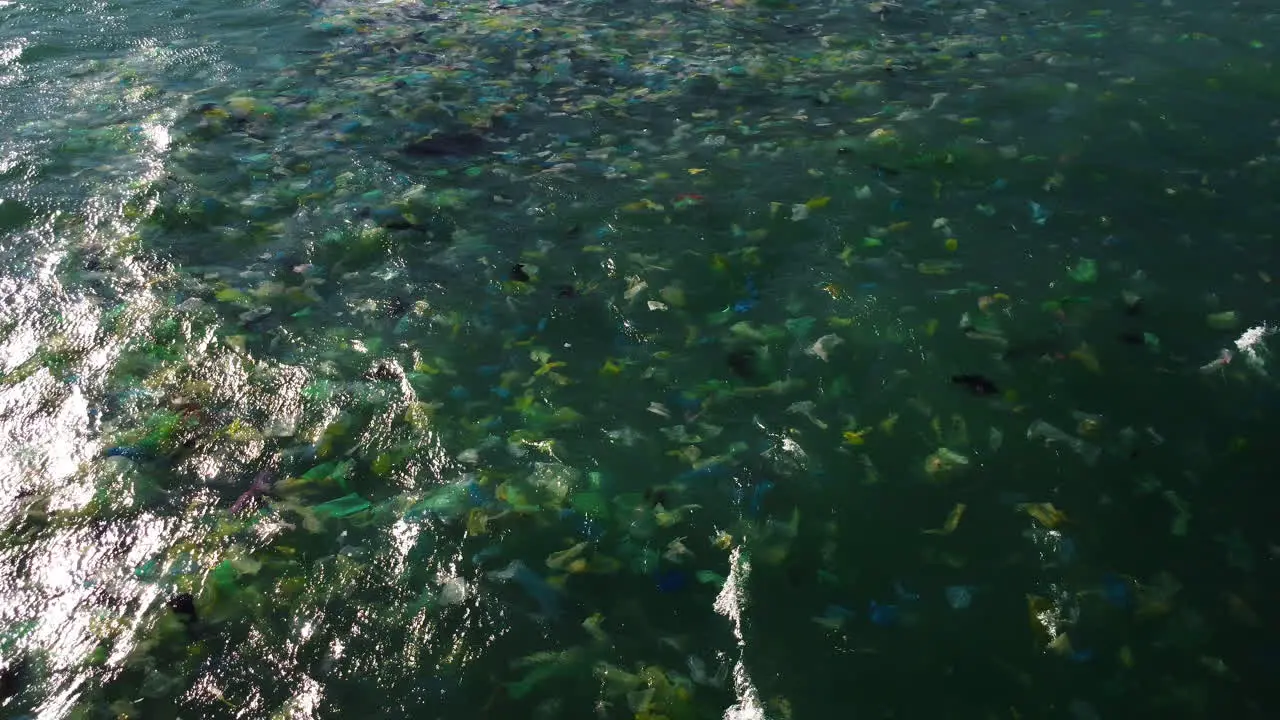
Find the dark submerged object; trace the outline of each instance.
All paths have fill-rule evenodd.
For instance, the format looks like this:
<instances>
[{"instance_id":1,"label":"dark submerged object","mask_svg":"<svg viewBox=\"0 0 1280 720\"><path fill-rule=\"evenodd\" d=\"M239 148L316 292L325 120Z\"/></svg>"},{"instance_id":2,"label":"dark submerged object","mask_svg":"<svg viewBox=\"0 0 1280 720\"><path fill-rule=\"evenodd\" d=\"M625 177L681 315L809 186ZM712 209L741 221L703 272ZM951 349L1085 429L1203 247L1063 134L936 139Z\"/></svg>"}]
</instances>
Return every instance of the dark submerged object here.
<instances>
[{"instance_id":1,"label":"dark submerged object","mask_svg":"<svg viewBox=\"0 0 1280 720\"><path fill-rule=\"evenodd\" d=\"M511 269L508 274L510 280L518 282L527 282L531 280L531 277L524 270L524 264L516 264Z\"/></svg>"},{"instance_id":2,"label":"dark submerged object","mask_svg":"<svg viewBox=\"0 0 1280 720\"><path fill-rule=\"evenodd\" d=\"M659 487L649 487L644 490L643 495L644 499L652 506L666 506L670 504L670 499L666 489Z\"/></svg>"},{"instance_id":3,"label":"dark submerged object","mask_svg":"<svg viewBox=\"0 0 1280 720\"><path fill-rule=\"evenodd\" d=\"M169 599L166 604L171 611L181 620L188 625L195 623L198 619L193 596L189 593L181 593Z\"/></svg>"},{"instance_id":4,"label":"dark submerged object","mask_svg":"<svg viewBox=\"0 0 1280 720\"><path fill-rule=\"evenodd\" d=\"M1145 344L1145 339L1142 333L1135 331L1123 331L1118 337L1120 341L1126 344L1140 346Z\"/></svg>"},{"instance_id":5,"label":"dark submerged object","mask_svg":"<svg viewBox=\"0 0 1280 720\"><path fill-rule=\"evenodd\" d=\"M372 364L368 370L364 373L364 377L369 380L378 381L398 381L403 379L405 375L403 368L393 360L383 359L379 359Z\"/></svg>"},{"instance_id":6,"label":"dark submerged object","mask_svg":"<svg viewBox=\"0 0 1280 720\"><path fill-rule=\"evenodd\" d=\"M0 702L3 702L20 694L27 684L28 664L26 657L21 657L10 663L0 668Z\"/></svg>"},{"instance_id":7,"label":"dark submerged object","mask_svg":"<svg viewBox=\"0 0 1280 720\"><path fill-rule=\"evenodd\" d=\"M425 226L410 221L401 217L402 218L393 218L385 220L380 223L381 227L390 230L420 230L425 229Z\"/></svg>"},{"instance_id":8,"label":"dark submerged object","mask_svg":"<svg viewBox=\"0 0 1280 720\"><path fill-rule=\"evenodd\" d=\"M900 175L901 171L895 168L877 163L871 163L870 168L882 176L893 177Z\"/></svg>"},{"instance_id":9,"label":"dark submerged object","mask_svg":"<svg viewBox=\"0 0 1280 720\"><path fill-rule=\"evenodd\" d=\"M951 382L955 384L963 386L975 395L981 396L996 395L999 391L997 386L994 382L982 375L978 374L960 374L951 376Z\"/></svg>"},{"instance_id":10,"label":"dark submerged object","mask_svg":"<svg viewBox=\"0 0 1280 720\"><path fill-rule=\"evenodd\" d=\"M403 150L404 154L414 157L443 157L476 155L483 151L486 144L484 138L478 135L470 133L460 133L452 134L446 133L418 139L406 144Z\"/></svg>"},{"instance_id":11,"label":"dark submerged object","mask_svg":"<svg viewBox=\"0 0 1280 720\"><path fill-rule=\"evenodd\" d=\"M745 349L739 349L730 352L726 358L726 362L733 373L741 379L749 381L755 378L756 372L756 358L753 351Z\"/></svg>"}]
</instances>

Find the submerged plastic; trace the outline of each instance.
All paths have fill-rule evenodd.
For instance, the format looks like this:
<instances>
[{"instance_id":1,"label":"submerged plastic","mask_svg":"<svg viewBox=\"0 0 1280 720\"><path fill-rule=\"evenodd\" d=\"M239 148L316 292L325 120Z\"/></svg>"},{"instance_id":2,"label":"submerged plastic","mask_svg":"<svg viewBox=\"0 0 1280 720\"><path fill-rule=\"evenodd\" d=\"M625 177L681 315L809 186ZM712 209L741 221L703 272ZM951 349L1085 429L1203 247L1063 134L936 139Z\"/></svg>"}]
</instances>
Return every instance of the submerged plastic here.
<instances>
[{"instance_id":1,"label":"submerged plastic","mask_svg":"<svg viewBox=\"0 0 1280 720\"><path fill-rule=\"evenodd\" d=\"M345 518L372 508L372 503L359 495L353 493L346 496L315 506L314 511L318 516L323 517Z\"/></svg>"}]
</instances>

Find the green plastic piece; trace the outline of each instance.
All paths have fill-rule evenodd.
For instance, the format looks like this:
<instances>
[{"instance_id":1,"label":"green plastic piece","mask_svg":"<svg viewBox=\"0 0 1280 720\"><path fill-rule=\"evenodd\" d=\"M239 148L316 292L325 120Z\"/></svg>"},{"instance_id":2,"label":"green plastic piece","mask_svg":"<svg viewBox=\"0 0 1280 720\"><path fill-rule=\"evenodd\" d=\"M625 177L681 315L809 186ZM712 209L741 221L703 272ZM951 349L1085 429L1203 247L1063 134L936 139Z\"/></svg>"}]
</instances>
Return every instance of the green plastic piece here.
<instances>
[{"instance_id":1,"label":"green plastic piece","mask_svg":"<svg viewBox=\"0 0 1280 720\"><path fill-rule=\"evenodd\" d=\"M1081 258L1075 267L1069 271L1070 277L1078 282L1087 283L1091 283L1096 282L1098 273L1096 260L1087 258Z\"/></svg>"},{"instance_id":2,"label":"green plastic piece","mask_svg":"<svg viewBox=\"0 0 1280 720\"><path fill-rule=\"evenodd\" d=\"M210 577L215 586L221 589L234 589L236 586L236 579L238 574L232 564L229 560L225 560L213 569Z\"/></svg>"},{"instance_id":3,"label":"green plastic piece","mask_svg":"<svg viewBox=\"0 0 1280 720\"><path fill-rule=\"evenodd\" d=\"M326 480L333 480L345 489L347 476L353 464L350 460L342 462L331 462L323 463L312 468L302 475L299 479L309 483Z\"/></svg>"},{"instance_id":4,"label":"green plastic piece","mask_svg":"<svg viewBox=\"0 0 1280 720\"><path fill-rule=\"evenodd\" d=\"M344 518L364 511L372 507L372 503L358 494L353 493L314 507L314 511L317 516L324 517Z\"/></svg>"},{"instance_id":5,"label":"green plastic piece","mask_svg":"<svg viewBox=\"0 0 1280 720\"><path fill-rule=\"evenodd\" d=\"M411 520L416 520L425 515L439 513L451 515L461 511L468 498L468 491L466 483L455 483L439 489L406 510L405 517Z\"/></svg>"},{"instance_id":6,"label":"green plastic piece","mask_svg":"<svg viewBox=\"0 0 1280 720\"><path fill-rule=\"evenodd\" d=\"M572 505L573 509L589 517L596 517L607 516L608 512L608 503L602 494L595 492L583 492L574 496L572 500Z\"/></svg>"}]
</instances>

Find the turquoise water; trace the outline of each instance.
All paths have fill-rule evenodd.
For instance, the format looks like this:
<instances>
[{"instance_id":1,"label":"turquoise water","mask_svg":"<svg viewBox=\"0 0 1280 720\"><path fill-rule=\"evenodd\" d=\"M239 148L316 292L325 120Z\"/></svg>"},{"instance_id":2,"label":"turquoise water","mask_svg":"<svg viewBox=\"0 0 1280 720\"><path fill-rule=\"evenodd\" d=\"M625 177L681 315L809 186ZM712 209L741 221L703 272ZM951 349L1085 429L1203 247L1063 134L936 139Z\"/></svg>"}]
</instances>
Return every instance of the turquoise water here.
<instances>
[{"instance_id":1,"label":"turquoise water","mask_svg":"<svg viewBox=\"0 0 1280 720\"><path fill-rule=\"evenodd\" d=\"M1256 4L581 2L399 2L0 4L0 566L0 705L4 717L51 718L659 718L1264 716L1277 663L1271 440L1277 391L1270 364L1280 143L1274 11Z\"/></svg>"}]
</instances>

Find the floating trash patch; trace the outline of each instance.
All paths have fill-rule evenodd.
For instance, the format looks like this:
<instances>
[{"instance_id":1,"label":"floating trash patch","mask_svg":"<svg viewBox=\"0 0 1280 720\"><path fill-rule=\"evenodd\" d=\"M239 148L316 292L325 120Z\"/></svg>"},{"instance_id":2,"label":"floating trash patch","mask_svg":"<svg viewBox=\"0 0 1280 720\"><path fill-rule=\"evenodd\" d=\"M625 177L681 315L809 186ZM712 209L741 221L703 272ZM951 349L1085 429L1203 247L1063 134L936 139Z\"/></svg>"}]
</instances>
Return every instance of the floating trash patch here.
<instances>
[{"instance_id":1,"label":"floating trash patch","mask_svg":"<svg viewBox=\"0 0 1280 720\"><path fill-rule=\"evenodd\" d=\"M1274 209L1275 131L1262 119L1223 139L1162 68L1171 42L1206 53L1190 76L1217 99L1258 90L1267 64L1239 39L1244 15L1216 10L1205 22L1156 8L1060 13L1040 6L846 3L805 6L759 2L319 2L288 17L295 27L247 78L225 57L178 83L153 82L189 62L181 49L155 50L77 87L90 95L120 84L127 108L100 125L69 122L60 152L50 174L111 180L111 199L64 212L0 214L49 248L48 257L5 246L20 262L6 273L0 384L5 493L6 579L0 704L33 717L302 717L356 713L438 717L793 718L836 713L937 714L929 695L961 698L947 712L1044 716L1244 708L1238 688L1267 667L1266 527L1219 478L1261 478L1272 337L1270 227L1242 196ZM96 552L92 571L26 572ZM79 586L74 604L48 617L40 609ZM955 692L954 682L1000 688L987 697ZM33 121L15 135L51 138L50 127ZM1141 48L1104 63L1116 42ZM1212 588L1188 587L1212 569Z\"/></svg>"}]
</instances>

